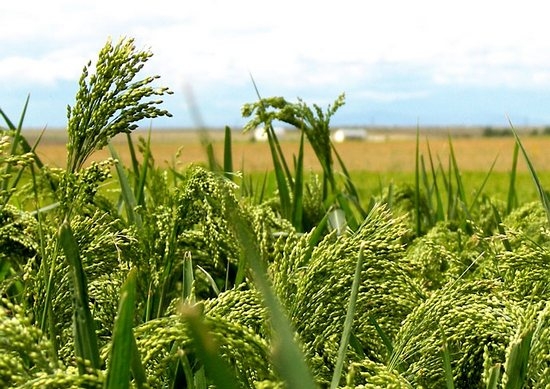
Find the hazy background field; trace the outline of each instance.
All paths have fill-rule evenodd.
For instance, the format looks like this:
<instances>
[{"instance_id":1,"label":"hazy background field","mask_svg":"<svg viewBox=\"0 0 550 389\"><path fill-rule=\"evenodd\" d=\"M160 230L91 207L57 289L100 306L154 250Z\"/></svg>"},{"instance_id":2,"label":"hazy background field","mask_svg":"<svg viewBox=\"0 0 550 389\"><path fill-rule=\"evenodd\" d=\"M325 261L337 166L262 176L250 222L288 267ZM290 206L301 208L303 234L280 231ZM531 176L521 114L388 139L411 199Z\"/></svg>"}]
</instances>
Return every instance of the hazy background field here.
<instances>
[{"instance_id":1,"label":"hazy background field","mask_svg":"<svg viewBox=\"0 0 550 389\"><path fill-rule=\"evenodd\" d=\"M488 172L496 158L494 170L498 172L507 172L511 168L515 141L512 136L482 136L488 129L476 128L433 128L420 130L420 151L428 158L428 146L436 164L439 159L443 166L447 166L450 148L449 135L462 172ZM415 168L416 130L412 128L379 128L369 130L367 140L363 141L346 141L335 145L350 171L386 172L413 172ZM165 167L176 161L181 165L206 162L206 156L203 140L212 142L217 157L221 159L223 154L223 131L218 129L201 131L187 130L172 130L152 129L151 138L153 154L159 167ZM243 134L241 130L232 130L233 158L236 169L249 171L265 171L271 169L271 157L267 142L253 142L251 134ZM550 135L541 135L542 131L535 129L524 129L519 135L537 170L541 172L550 171ZM47 164L64 167L66 154L66 133L62 130L47 130L44 135L37 149L38 154ZM298 151L298 133L288 131L281 139L281 144L289 159ZM114 142L122 160L127 162L129 157L125 137L118 136ZM307 147L305 158L305 167L314 171L318 170L319 166L312 151ZM147 137L147 130L136 130L132 138ZM104 150L92 158L98 160L108 156L108 151ZM32 141L36 138L38 131L26 132L28 138ZM526 171L524 160L520 160L519 171Z\"/></svg>"}]
</instances>

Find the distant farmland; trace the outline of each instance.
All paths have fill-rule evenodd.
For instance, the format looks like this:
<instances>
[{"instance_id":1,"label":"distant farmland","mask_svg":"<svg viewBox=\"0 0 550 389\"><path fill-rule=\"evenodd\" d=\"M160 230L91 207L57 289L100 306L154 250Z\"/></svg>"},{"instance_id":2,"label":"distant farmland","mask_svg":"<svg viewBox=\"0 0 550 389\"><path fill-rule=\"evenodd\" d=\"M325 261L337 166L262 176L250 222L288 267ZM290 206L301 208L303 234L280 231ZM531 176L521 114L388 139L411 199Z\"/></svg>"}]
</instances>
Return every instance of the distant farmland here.
<instances>
[{"instance_id":1,"label":"distant farmland","mask_svg":"<svg viewBox=\"0 0 550 389\"><path fill-rule=\"evenodd\" d=\"M337 149L349 169L353 171L394 172L411 172L415 170L414 160L416 149L415 129L398 130L394 129L386 130L369 131L369 141L349 141L336 144ZM505 172L509 170L512 164L514 141L513 137L482 137L480 129L451 131L451 141L459 164L462 171L488 172L494 161L494 171ZM223 131L200 132L187 130L178 131L170 130L153 130L151 136L152 150L158 166L163 167L175 161L184 166L193 163L206 163L206 152L201 140L208 139L212 144L216 156L221 160L223 153ZM251 142L251 134L243 134L239 131L233 131L233 155L235 170L243 168L247 171L265 171L272 167L268 144L263 142ZM420 138L420 152L428 158L428 145L435 163L447 164L450 150L448 131L441 129L422 132ZM63 166L66 158L65 137L64 131L49 131L44 136L37 150L44 162L56 166ZM521 135L524 145L538 171L550 171L550 136ZM289 158L298 151L297 134L289 133L281 141L281 146ZM126 138L118 136L114 142L122 159L128 161L129 156L125 146ZM320 168L312 151L306 148L305 167L314 171ZM107 156L108 150L103 150L94 158L99 160ZM135 132L133 139L147 136L147 132ZM518 165L519 171L527 171L522 159Z\"/></svg>"}]
</instances>

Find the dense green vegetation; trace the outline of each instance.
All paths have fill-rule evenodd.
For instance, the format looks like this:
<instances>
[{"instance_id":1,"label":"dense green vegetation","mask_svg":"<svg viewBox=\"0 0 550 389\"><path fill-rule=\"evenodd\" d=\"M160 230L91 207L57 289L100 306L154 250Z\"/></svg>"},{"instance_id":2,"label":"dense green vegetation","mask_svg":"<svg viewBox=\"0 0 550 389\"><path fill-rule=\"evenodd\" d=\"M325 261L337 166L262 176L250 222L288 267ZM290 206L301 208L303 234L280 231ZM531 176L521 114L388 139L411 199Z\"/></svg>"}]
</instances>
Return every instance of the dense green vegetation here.
<instances>
[{"instance_id":1,"label":"dense green vegetation","mask_svg":"<svg viewBox=\"0 0 550 389\"><path fill-rule=\"evenodd\" d=\"M550 386L550 313L548 280L550 276L550 201L518 137L510 173L499 177L499 194L488 189L496 174L488 170L473 183L461 172L453 152L445 164L430 154L415 153L416 173L406 181L364 183L365 178L348 170L330 140L330 120L344 102L343 94L327 109L278 98L260 99L243 107L243 115L251 119L245 130L266 126L273 163L272 179L233 170L231 131L227 129L223 156L216 156L208 146L209 165L161 169L155 163L148 139L133 140L130 134L140 120L170 114L159 107L169 89L152 87L157 77L135 79L152 53L137 51L131 39L107 43L94 65L85 66L74 106L68 108L68 158L64 170L43 165L22 132L26 106L17 124L0 110L5 121L0 140L0 387L5 388L146 388L313 388L317 387L410 388L540 388ZM271 123L276 119L301 129L300 148L292 161L285 160ZM304 143L310 142L323 170L317 174L305 174L302 163ZM110 139L126 132L132 163L122 167ZM521 157L528 163L535 201L526 202L525 183L518 181L517 164ZM88 164L91 153L108 145L113 158Z\"/></svg>"}]
</instances>

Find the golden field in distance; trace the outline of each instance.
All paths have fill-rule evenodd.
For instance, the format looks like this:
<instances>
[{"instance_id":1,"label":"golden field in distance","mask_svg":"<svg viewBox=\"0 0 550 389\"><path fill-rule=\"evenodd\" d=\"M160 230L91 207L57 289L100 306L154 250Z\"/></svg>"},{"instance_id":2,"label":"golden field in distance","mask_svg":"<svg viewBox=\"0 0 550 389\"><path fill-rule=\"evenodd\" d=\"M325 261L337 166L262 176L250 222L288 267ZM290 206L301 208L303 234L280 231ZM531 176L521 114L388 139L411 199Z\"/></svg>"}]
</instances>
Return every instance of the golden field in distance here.
<instances>
[{"instance_id":1,"label":"golden field in distance","mask_svg":"<svg viewBox=\"0 0 550 389\"><path fill-rule=\"evenodd\" d=\"M494 170L504 172L511 170L515 141L513 136L483 136L483 130L472 128L431 128L427 130L420 128L420 151L428 165L430 151L435 165L440 162L447 170L450 150L449 135L461 171L488 172L496 158ZM351 140L336 144L336 148L350 171L394 172L411 172L415 170L416 137L416 128L379 128L367 130L367 139L358 141ZM153 129L151 133L152 152L158 167L173 166L174 162L181 167L194 163L206 163L206 153L204 143L206 139L212 143L216 157L221 164L223 156L223 130L206 131ZM250 172L257 171L268 171L273 168L268 142L251 142L252 134L244 134L239 130L233 130L232 135L232 146L234 169ZM66 159L66 131L47 129L44 134L37 148L37 153L45 164L64 168ZM518 131L521 140L537 172L550 171L550 135L533 135L531 130ZM288 161L292 161L292 155L297 154L299 135L297 131L287 131L280 141ZM129 162L129 154L125 136L119 136L113 142L124 164ZM306 169L316 171L320 169L312 150L306 145L304 165ZM39 131L24 131L23 133L32 145ZM138 137L147 137L149 131L137 129L131 137L137 142ZM109 157L108 150L104 150L93 156L92 160L100 160ZM524 160L520 155L518 167L518 171L528 171Z\"/></svg>"}]
</instances>

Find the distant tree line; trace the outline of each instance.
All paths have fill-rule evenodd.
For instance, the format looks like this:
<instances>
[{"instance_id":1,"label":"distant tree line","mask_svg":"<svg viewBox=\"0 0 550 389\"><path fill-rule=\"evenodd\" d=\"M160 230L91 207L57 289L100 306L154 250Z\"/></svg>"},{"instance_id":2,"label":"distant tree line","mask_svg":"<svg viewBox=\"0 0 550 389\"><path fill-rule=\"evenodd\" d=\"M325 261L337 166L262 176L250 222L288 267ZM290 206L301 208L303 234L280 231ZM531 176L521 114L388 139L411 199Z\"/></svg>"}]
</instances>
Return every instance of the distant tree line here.
<instances>
[{"instance_id":1,"label":"distant tree line","mask_svg":"<svg viewBox=\"0 0 550 389\"><path fill-rule=\"evenodd\" d=\"M482 136L487 137L502 137L513 136L513 132L511 128L496 128L488 126L483 129ZM542 135L546 136L550 135L550 126L545 126L547 127L536 129L538 128L534 128L528 131L524 131L532 135Z\"/></svg>"}]
</instances>

